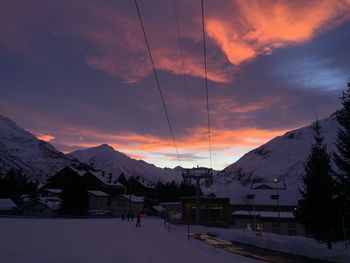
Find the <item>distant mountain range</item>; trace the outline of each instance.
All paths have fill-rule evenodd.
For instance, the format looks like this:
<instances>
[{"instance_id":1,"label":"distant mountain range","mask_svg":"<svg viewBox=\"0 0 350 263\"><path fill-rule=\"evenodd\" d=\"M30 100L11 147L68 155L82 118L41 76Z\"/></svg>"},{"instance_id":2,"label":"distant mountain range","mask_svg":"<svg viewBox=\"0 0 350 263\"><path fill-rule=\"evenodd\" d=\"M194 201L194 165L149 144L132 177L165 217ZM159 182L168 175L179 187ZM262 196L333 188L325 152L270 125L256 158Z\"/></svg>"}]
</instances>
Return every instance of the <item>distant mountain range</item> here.
<instances>
[{"instance_id":1,"label":"distant mountain range","mask_svg":"<svg viewBox=\"0 0 350 263\"><path fill-rule=\"evenodd\" d=\"M142 160L135 160L124 154L115 150L109 145L104 144L99 146L73 152L68 155L69 156L77 159L83 163L87 164L96 169L105 171L112 174L115 177L123 173L127 178L132 176L137 177L144 178L150 181L155 182L159 181L168 182L174 181L179 182L182 180L181 173L181 169L160 168L152 164L150 164Z\"/></svg>"},{"instance_id":2,"label":"distant mountain range","mask_svg":"<svg viewBox=\"0 0 350 263\"><path fill-rule=\"evenodd\" d=\"M37 139L34 135L20 127L7 118L0 116L0 171L4 173L11 168L21 169L30 178L42 182L67 165L74 166L85 164L97 170L103 170L113 175L112 180L116 179L123 172L126 177L132 176L155 182L160 180L164 182L174 181L181 182L181 166L174 169L160 168L141 160L135 160L105 144L95 147L76 151L66 155L55 149L51 144ZM255 182L272 182L275 177L289 185L297 187L300 183L304 171L303 164L308 156L313 137L313 132L310 125L286 133L249 152L237 161L216 174L214 179L216 192L220 192L221 188L229 189L231 184L235 188L237 184L249 186ZM337 124L334 114L328 118L321 120L322 134L330 152L334 151L337 128Z\"/></svg>"},{"instance_id":3,"label":"distant mountain range","mask_svg":"<svg viewBox=\"0 0 350 263\"><path fill-rule=\"evenodd\" d=\"M281 136L276 137L265 144L247 153L236 162L230 165L216 175L214 180L217 193L228 192L232 191L239 185L245 185L250 187L252 183L258 182L265 183L273 183L274 178L283 183L289 188L296 188L301 185L304 172L304 164L310 151L311 144L313 143L313 135L312 124L305 127L290 131ZM329 153L332 153L335 149L335 144L338 125L334 114L329 117L320 121L322 131L322 135L325 139Z\"/></svg>"},{"instance_id":4,"label":"distant mountain range","mask_svg":"<svg viewBox=\"0 0 350 263\"><path fill-rule=\"evenodd\" d=\"M79 161L62 153L54 148L52 145L44 141L37 139L34 135L20 127L11 120L0 115L0 170L4 175L10 168L21 169L24 174L29 178L40 182L44 181L65 166L70 165L74 166L79 165Z\"/></svg>"},{"instance_id":5,"label":"distant mountain range","mask_svg":"<svg viewBox=\"0 0 350 263\"><path fill-rule=\"evenodd\" d=\"M153 182L161 181L168 182L173 180L178 182L181 181L181 169L176 169L160 168L141 160L135 160L105 144L95 147L83 150L79 150L67 155L59 151L49 143L38 139L34 135L20 127L15 123L9 119L0 115L0 173L5 174L10 168L20 169L29 179L41 182L45 182L50 177L66 166L71 166L75 167L82 166L88 167L85 164L97 170L103 170L113 175L112 180L117 179L122 172L127 177L138 177Z\"/></svg>"}]
</instances>

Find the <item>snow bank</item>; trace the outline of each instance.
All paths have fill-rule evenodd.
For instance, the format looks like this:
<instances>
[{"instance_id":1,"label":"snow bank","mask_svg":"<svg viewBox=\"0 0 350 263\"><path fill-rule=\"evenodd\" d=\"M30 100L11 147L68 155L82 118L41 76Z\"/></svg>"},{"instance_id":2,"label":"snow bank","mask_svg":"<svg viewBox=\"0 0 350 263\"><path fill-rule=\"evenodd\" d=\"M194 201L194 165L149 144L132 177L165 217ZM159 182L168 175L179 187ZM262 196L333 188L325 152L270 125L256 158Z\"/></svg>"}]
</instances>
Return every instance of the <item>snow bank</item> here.
<instances>
[{"instance_id":1,"label":"snow bank","mask_svg":"<svg viewBox=\"0 0 350 263\"><path fill-rule=\"evenodd\" d=\"M262 233L262 236L256 236L254 232L248 230L236 229L220 229L196 226L191 229L194 233L209 233L216 234L219 238L230 241L235 241L256 246L259 247L278 251L320 259L341 262L350 262L350 247L346 250L344 242L339 242L335 244L332 250L329 250L324 243L317 242L313 239L299 236L286 236L269 233Z\"/></svg>"}]
</instances>

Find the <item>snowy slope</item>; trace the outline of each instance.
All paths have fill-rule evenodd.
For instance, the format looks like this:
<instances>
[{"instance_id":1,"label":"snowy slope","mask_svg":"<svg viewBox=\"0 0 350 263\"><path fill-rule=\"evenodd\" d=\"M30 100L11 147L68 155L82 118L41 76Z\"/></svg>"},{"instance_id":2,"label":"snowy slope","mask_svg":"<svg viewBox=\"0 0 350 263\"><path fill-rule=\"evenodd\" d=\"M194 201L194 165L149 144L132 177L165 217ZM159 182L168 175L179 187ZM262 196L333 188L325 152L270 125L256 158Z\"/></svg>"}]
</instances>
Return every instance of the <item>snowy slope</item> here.
<instances>
[{"instance_id":1,"label":"snowy slope","mask_svg":"<svg viewBox=\"0 0 350 263\"><path fill-rule=\"evenodd\" d=\"M123 172L126 177L138 177L143 178L152 182L162 181L165 182L169 182L174 181L178 182L182 180L181 171L169 169L164 169L160 168L141 160L137 160L133 159L122 153L114 150L111 146L104 144L99 146L82 150L79 150L71 153L68 155L76 158L80 161L89 165L95 169L100 170L100 169L112 174L113 176L112 180L116 179Z\"/></svg>"},{"instance_id":2,"label":"snowy slope","mask_svg":"<svg viewBox=\"0 0 350 263\"><path fill-rule=\"evenodd\" d=\"M78 164L79 162L70 157L65 156L64 154L58 151L50 144L44 141L38 140L34 135L20 127L11 120L0 115L0 171L5 174L10 168L21 169L28 178L42 182L67 165L71 165Z\"/></svg>"},{"instance_id":3,"label":"snowy slope","mask_svg":"<svg viewBox=\"0 0 350 263\"><path fill-rule=\"evenodd\" d=\"M237 263L256 263L260 261L232 254L218 248L214 248L202 242L193 239L187 240L185 227L181 228L171 225L171 232L164 228L164 221L146 217L141 219L141 228L135 228L135 221L123 221L118 218L114 219L33 219L7 218L0 218L1 231L0 240L0 262L7 263L36 263L40 262L59 263L114 263L118 262L125 263L224 263L232 262Z\"/></svg>"},{"instance_id":4,"label":"snowy slope","mask_svg":"<svg viewBox=\"0 0 350 263\"><path fill-rule=\"evenodd\" d=\"M242 189L242 185L249 188L252 183L257 182L263 182L272 183L274 178L278 178L281 182L284 181L286 185L291 191L301 185L302 174L304 173L304 168L303 164L308 156L311 145L313 142L313 131L310 126L290 131L283 135L275 138L263 145L251 151L246 154L236 162L227 167L216 175L215 182L215 187L220 196L234 191L237 192L237 189ZM328 118L321 120L320 123L322 130L322 135L325 139L330 154L335 150L335 144L337 129L337 124L334 114Z\"/></svg>"}]
</instances>

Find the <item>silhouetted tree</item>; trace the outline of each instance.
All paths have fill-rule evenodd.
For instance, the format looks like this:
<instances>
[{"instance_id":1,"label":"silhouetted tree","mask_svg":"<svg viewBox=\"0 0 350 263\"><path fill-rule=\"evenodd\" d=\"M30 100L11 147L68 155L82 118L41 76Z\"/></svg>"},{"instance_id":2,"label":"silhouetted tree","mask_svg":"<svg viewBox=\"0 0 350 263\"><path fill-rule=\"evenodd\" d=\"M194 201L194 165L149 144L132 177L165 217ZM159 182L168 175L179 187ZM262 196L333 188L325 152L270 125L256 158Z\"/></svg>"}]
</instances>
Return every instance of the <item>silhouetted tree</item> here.
<instances>
[{"instance_id":1,"label":"silhouetted tree","mask_svg":"<svg viewBox=\"0 0 350 263\"><path fill-rule=\"evenodd\" d=\"M342 109L338 111L336 117L339 124L339 127L337 135L336 146L337 150L334 154L334 159L336 164L338 168L337 175L337 184L339 192L339 204L341 204L341 210L343 215L347 220L345 221L349 222L350 218L350 80L347 84L347 88L343 92L341 99L342 105Z\"/></svg>"},{"instance_id":2,"label":"silhouetted tree","mask_svg":"<svg viewBox=\"0 0 350 263\"><path fill-rule=\"evenodd\" d=\"M16 202L18 202L22 194L29 194L33 193L36 189L37 188L35 183L31 181L30 181L23 175L21 170L18 170L11 168L4 176L0 177L0 197L4 198L8 197L12 199Z\"/></svg>"},{"instance_id":3,"label":"silhouetted tree","mask_svg":"<svg viewBox=\"0 0 350 263\"><path fill-rule=\"evenodd\" d=\"M304 165L305 169L305 174L303 177L303 181L304 185L302 190L300 190L302 197L299 202L296 214L297 220L305 227L306 231L314 236L318 240L326 242L329 249L332 249L332 243L334 240L336 220L337 220L335 200L335 183L332 177L332 169L330 163L330 157L321 135L321 128L318 121L316 121L313 126L314 136L314 142L311 148L310 153Z\"/></svg>"}]
</instances>

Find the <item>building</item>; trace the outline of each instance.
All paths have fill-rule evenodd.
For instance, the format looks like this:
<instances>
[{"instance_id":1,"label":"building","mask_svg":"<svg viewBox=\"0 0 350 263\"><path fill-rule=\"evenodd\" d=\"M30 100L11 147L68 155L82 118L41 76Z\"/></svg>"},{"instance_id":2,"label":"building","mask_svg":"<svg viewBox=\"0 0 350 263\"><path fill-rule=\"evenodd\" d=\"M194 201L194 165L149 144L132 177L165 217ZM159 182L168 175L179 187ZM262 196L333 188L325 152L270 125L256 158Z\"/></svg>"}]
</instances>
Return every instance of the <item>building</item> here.
<instances>
[{"instance_id":1,"label":"building","mask_svg":"<svg viewBox=\"0 0 350 263\"><path fill-rule=\"evenodd\" d=\"M140 213L144 211L144 197L142 196L128 195L123 195L112 198L109 203L109 208L112 215L118 217L122 215L132 214L135 216Z\"/></svg>"},{"instance_id":2,"label":"building","mask_svg":"<svg viewBox=\"0 0 350 263\"><path fill-rule=\"evenodd\" d=\"M246 228L250 230L254 231L254 226L256 226L256 231L259 233L264 232L268 232L285 235L305 235L305 231L301 224L297 223L294 214L290 212L263 211L259 210L257 211L236 211L232 212L232 219L231 224L236 228Z\"/></svg>"},{"instance_id":3,"label":"building","mask_svg":"<svg viewBox=\"0 0 350 263\"><path fill-rule=\"evenodd\" d=\"M17 206L13 201L12 199L8 198L1 198L0 201L0 214L11 214L17 211L18 207Z\"/></svg>"},{"instance_id":4,"label":"building","mask_svg":"<svg viewBox=\"0 0 350 263\"><path fill-rule=\"evenodd\" d=\"M38 193L44 189L64 189L69 183L70 178L80 176L87 189L92 190L103 191L111 196L115 196L120 195L125 193L125 187L117 181L111 181L111 175L107 174L103 171L92 171L78 170L72 167L67 166L50 178L46 184L41 187L37 192Z\"/></svg>"},{"instance_id":5,"label":"building","mask_svg":"<svg viewBox=\"0 0 350 263\"><path fill-rule=\"evenodd\" d=\"M215 226L228 227L230 222L230 199L228 198L200 197L200 219L202 225ZM188 222L192 224L195 222L196 204L196 197L185 197L181 198L182 212L182 219L184 223Z\"/></svg>"},{"instance_id":6,"label":"building","mask_svg":"<svg viewBox=\"0 0 350 263\"><path fill-rule=\"evenodd\" d=\"M118 179L118 181L122 183L126 188L126 194L132 194L140 196L151 196L155 189L155 184L152 182L144 178L140 177L134 177L132 176L127 180L124 174L122 173Z\"/></svg>"},{"instance_id":7,"label":"building","mask_svg":"<svg viewBox=\"0 0 350 263\"><path fill-rule=\"evenodd\" d=\"M24 216L43 217L53 217L57 215L62 200L56 197L47 197L45 198L40 198L36 199L31 202L24 205L23 205L22 209L22 213Z\"/></svg>"},{"instance_id":8,"label":"building","mask_svg":"<svg viewBox=\"0 0 350 263\"><path fill-rule=\"evenodd\" d=\"M109 208L109 204L108 206L109 200L110 195L106 193L101 191L94 190L90 190L88 191L89 201L89 211L94 210L108 210Z\"/></svg>"},{"instance_id":9,"label":"building","mask_svg":"<svg viewBox=\"0 0 350 263\"><path fill-rule=\"evenodd\" d=\"M231 219L231 225L236 228L245 228L259 232L270 232L285 235L305 235L305 231L301 224L298 223L295 218L294 213L298 203L298 199L297 190L292 188L287 188L283 183L275 184L261 183L252 185L250 188L246 187L237 187L236 191L232 191L230 195Z\"/></svg>"},{"instance_id":10,"label":"building","mask_svg":"<svg viewBox=\"0 0 350 263\"><path fill-rule=\"evenodd\" d=\"M55 197L59 198L62 192L62 189L57 189L53 188L55 189L49 188L43 188L39 189L36 193L36 197L40 198L41 197Z\"/></svg>"}]
</instances>

